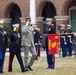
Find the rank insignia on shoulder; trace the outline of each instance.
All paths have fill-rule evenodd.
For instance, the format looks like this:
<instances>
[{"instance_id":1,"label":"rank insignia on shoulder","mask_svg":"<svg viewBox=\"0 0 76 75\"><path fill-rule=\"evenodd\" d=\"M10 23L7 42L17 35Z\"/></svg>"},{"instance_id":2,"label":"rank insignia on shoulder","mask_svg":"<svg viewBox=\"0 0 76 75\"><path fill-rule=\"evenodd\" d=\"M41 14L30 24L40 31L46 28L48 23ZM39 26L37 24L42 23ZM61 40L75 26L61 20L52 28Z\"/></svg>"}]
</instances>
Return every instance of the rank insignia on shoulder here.
<instances>
[{"instance_id":1,"label":"rank insignia on shoulder","mask_svg":"<svg viewBox=\"0 0 76 75\"><path fill-rule=\"evenodd\" d=\"M2 32L5 34L6 34L6 31Z\"/></svg>"}]
</instances>

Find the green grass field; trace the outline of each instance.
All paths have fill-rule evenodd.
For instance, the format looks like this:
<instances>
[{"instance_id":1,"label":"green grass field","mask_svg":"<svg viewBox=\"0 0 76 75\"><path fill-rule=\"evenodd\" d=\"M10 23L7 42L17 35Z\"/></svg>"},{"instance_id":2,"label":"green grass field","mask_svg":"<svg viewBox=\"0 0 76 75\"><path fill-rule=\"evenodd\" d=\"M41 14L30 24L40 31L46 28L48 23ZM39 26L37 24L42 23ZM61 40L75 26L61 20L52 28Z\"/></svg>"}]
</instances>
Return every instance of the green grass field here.
<instances>
[{"instance_id":1,"label":"green grass field","mask_svg":"<svg viewBox=\"0 0 76 75\"><path fill-rule=\"evenodd\" d=\"M11 72L11 73L7 71L8 67L8 56L5 57L4 68L4 74L1 75L76 75L76 58L74 57L58 58L57 56L55 59L55 69L46 69L47 65L46 58L45 57L41 58L38 59L40 60L36 60L32 67L34 71L30 71L23 73L21 73L21 70L18 62L16 58L14 59L13 66L13 72Z\"/></svg>"}]
</instances>

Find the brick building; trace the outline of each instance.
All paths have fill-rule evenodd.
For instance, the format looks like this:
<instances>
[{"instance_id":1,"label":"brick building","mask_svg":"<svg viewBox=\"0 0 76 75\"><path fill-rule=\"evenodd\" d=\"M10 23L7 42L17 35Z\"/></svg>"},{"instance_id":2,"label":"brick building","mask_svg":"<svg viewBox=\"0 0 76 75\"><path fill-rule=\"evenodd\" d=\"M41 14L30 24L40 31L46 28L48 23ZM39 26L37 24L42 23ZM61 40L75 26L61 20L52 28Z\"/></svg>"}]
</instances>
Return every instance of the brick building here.
<instances>
[{"instance_id":1,"label":"brick building","mask_svg":"<svg viewBox=\"0 0 76 75\"><path fill-rule=\"evenodd\" d=\"M30 16L30 13L32 12L29 12L32 10L33 12L34 10L34 14L31 15L34 15L34 21L37 21L32 24L37 23L38 27L41 29L41 33L44 33L46 25L45 24L45 19L48 18L53 18L53 22L55 25L57 33L59 33L59 25L62 23L67 24L65 25L69 24L73 25L72 26L73 31L76 31L76 27L75 29L76 25L76 0L2 0L0 3L0 18L6 19L5 20L5 21L13 23L17 23L18 22L22 24L26 23L25 22L24 19L29 16ZM30 11L30 6L31 2L31 1L35 1L35 4L33 4L37 7L33 8L31 5L31 7L32 8Z\"/></svg>"}]
</instances>

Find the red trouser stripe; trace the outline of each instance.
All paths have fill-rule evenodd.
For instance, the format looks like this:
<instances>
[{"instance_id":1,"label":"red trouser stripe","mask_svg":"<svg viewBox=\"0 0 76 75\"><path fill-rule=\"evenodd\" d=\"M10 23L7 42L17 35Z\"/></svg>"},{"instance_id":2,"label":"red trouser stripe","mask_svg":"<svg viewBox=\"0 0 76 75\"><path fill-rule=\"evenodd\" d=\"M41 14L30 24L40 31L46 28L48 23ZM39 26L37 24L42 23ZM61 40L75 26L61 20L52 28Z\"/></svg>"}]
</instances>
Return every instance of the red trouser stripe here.
<instances>
[{"instance_id":1,"label":"red trouser stripe","mask_svg":"<svg viewBox=\"0 0 76 75\"><path fill-rule=\"evenodd\" d=\"M52 68L54 68L55 58L54 57L54 53L52 56Z\"/></svg>"},{"instance_id":2,"label":"red trouser stripe","mask_svg":"<svg viewBox=\"0 0 76 75\"><path fill-rule=\"evenodd\" d=\"M8 66L8 71L10 68L10 61L12 53L10 52L9 51L9 55Z\"/></svg>"},{"instance_id":3,"label":"red trouser stripe","mask_svg":"<svg viewBox=\"0 0 76 75\"><path fill-rule=\"evenodd\" d=\"M38 59L38 45L36 45L36 53L37 51L36 59Z\"/></svg>"}]
</instances>

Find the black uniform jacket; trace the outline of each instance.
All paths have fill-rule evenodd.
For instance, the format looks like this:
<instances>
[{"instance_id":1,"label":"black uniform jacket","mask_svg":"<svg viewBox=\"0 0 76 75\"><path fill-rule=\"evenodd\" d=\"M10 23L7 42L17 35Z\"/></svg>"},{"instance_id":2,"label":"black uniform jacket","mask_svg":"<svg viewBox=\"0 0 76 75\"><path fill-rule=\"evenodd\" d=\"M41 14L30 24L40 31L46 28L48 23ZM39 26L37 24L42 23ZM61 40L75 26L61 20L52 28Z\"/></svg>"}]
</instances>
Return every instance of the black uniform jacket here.
<instances>
[{"instance_id":1,"label":"black uniform jacket","mask_svg":"<svg viewBox=\"0 0 76 75\"><path fill-rule=\"evenodd\" d=\"M56 32L55 28L53 27L55 26L49 25L51 26L47 26L46 30L46 34L55 34Z\"/></svg>"},{"instance_id":2,"label":"black uniform jacket","mask_svg":"<svg viewBox=\"0 0 76 75\"><path fill-rule=\"evenodd\" d=\"M14 31L10 32L8 36L9 36L10 40L9 49L9 51L14 53L19 52L20 52L20 44L19 46L20 37L18 36L18 32Z\"/></svg>"},{"instance_id":3,"label":"black uniform jacket","mask_svg":"<svg viewBox=\"0 0 76 75\"><path fill-rule=\"evenodd\" d=\"M55 34L56 32L55 28L53 27L55 26L49 25L51 26L47 26L46 30L46 34ZM48 40L46 36L46 38L45 41L46 39L45 44L47 48L48 46Z\"/></svg>"},{"instance_id":4,"label":"black uniform jacket","mask_svg":"<svg viewBox=\"0 0 76 75\"><path fill-rule=\"evenodd\" d=\"M67 42L73 42L74 39L74 35L70 33L74 32L71 30L67 30L67 34L68 32L67 37Z\"/></svg>"},{"instance_id":5,"label":"black uniform jacket","mask_svg":"<svg viewBox=\"0 0 76 75\"><path fill-rule=\"evenodd\" d=\"M6 51L6 49L8 46L7 38L7 34L5 30L4 29L0 29L0 51Z\"/></svg>"},{"instance_id":6,"label":"black uniform jacket","mask_svg":"<svg viewBox=\"0 0 76 75\"><path fill-rule=\"evenodd\" d=\"M34 39L34 43L38 43L40 39L40 35L39 31L35 30L33 31L35 32Z\"/></svg>"},{"instance_id":7,"label":"black uniform jacket","mask_svg":"<svg viewBox=\"0 0 76 75\"><path fill-rule=\"evenodd\" d=\"M60 43L64 43L63 44L67 41L67 35L64 33L68 32L65 30L61 30L60 33Z\"/></svg>"}]
</instances>

